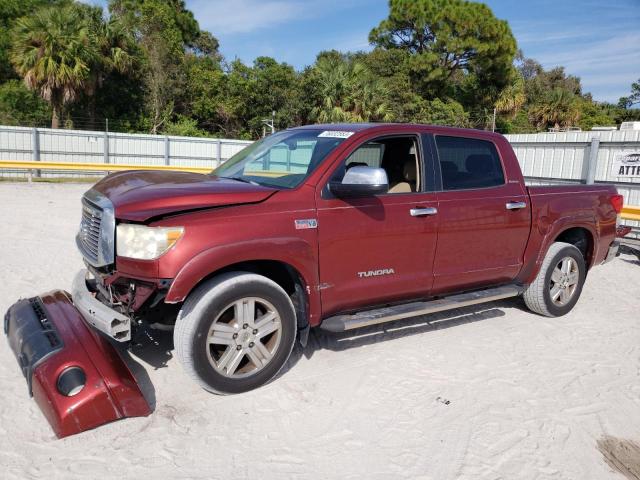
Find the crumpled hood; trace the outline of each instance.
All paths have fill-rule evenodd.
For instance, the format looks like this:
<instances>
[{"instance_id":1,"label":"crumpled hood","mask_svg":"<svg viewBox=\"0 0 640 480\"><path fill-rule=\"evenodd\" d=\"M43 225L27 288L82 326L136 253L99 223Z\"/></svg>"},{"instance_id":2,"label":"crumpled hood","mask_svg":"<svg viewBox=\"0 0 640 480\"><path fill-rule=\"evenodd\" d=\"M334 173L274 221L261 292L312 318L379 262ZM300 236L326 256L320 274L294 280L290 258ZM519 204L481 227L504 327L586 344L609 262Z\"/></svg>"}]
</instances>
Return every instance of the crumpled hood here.
<instances>
[{"instance_id":1,"label":"crumpled hood","mask_svg":"<svg viewBox=\"0 0 640 480\"><path fill-rule=\"evenodd\" d=\"M153 217L202 208L262 202L278 190L274 189L208 175L184 172L135 170L111 174L97 183L93 189L106 196L114 204L116 219L143 222Z\"/></svg>"}]
</instances>

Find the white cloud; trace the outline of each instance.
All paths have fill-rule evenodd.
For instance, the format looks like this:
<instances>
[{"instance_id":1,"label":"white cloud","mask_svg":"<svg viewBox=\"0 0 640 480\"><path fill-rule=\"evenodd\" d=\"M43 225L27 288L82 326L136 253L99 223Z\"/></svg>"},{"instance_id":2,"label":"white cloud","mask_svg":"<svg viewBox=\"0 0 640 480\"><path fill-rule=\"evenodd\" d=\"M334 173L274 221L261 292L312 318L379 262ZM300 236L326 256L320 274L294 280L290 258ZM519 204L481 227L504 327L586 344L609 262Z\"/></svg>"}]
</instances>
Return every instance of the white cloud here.
<instances>
[{"instance_id":1,"label":"white cloud","mask_svg":"<svg viewBox=\"0 0 640 480\"><path fill-rule=\"evenodd\" d=\"M304 14L304 10L300 2L285 0L262 1L256 0L236 0L232 1L220 0L207 1L203 0L194 0L189 2L189 8L194 11L201 26L215 34L224 34L248 32L288 22Z\"/></svg>"},{"instance_id":2,"label":"white cloud","mask_svg":"<svg viewBox=\"0 0 640 480\"><path fill-rule=\"evenodd\" d=\"M628 33L572 46L567 49L558 48L553 51L539 52L535 57L546 67L564 66L567 72L581 77L584 91L593 93L596 99L612 102L616 102L620 96L627 94L632 82L637 80L640 70L640 33Z\"/></svg>"},{"instance_id":3,"label":"white cloud","mask_svg":"<svg viewBox=\"0 0 640 480\"><path fill-rule=\"evenodd\" d=\"M295 20L319 17L353 5L362 1L360 0L326 0L322 2L307 0L188 0L188 8L193 11L201 26L217 35L253 32L283 24Z\"/></svg>"}]
</instances>

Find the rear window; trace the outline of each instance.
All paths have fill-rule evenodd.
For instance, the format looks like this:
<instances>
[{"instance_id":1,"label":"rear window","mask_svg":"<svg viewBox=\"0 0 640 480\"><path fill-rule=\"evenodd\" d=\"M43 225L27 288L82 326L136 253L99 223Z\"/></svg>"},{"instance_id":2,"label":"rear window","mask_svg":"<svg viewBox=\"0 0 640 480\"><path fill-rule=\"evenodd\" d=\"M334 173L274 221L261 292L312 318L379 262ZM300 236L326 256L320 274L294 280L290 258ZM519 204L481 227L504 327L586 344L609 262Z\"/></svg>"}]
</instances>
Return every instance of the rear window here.
<instances>
[{"instance_id":1,"label":"rear window","mask_svg":"<svg viewBox=\"0 0 640 480\"><path fill-rule=\"evenodd\" d=\"M504 184L504 176L502 166L495 145L489 141L462 137L442 136L435 136L442 176L443 190L454 190L484 188L498 186Z\"/></svg>"}]
</instances>

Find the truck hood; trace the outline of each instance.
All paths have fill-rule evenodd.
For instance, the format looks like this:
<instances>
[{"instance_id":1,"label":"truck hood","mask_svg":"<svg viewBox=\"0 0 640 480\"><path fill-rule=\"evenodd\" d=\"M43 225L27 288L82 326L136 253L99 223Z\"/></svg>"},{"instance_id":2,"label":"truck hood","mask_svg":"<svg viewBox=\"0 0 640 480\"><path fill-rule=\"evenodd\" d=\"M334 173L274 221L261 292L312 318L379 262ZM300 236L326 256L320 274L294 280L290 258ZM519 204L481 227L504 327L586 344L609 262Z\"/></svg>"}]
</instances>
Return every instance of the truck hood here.
<instances>
[{"instance_id":1,"label":"truck hood","mask_svg":"<svg viewBox=\"0 0 640 480\"><path fill-rule=\"evenodd\" d=\"M220 206L235 205L261 202L276 192L276 189L241 182L208 175L184 172L160 171L139 171L135 170L111 174L97 183L93 189L106 196L113 203L116 219L143 222L151 218L180 212Z\"/></svg>"}]
</instances>

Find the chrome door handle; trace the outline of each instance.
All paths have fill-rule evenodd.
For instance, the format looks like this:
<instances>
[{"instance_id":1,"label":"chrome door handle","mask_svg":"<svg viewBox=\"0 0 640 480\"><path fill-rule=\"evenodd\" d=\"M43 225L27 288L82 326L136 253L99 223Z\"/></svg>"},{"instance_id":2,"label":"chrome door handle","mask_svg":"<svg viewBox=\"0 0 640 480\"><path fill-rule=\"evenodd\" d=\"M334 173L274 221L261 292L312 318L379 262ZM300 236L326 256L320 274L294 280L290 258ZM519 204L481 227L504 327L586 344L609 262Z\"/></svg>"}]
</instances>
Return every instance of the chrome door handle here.
<instances>
[{"instance_id":1,"label":"chrome door handle","mask_svg":"<svg viewBox=\"0 0 640 480\"><path fill-rule=\"evenodd\" d=\"M429 208L414 208L410 209L410 215L414 217L423 216L433 215L437 214L437 208L431 207L427 207Z\"/></svg>"},{"instance_id":2,"label":"chrome door handle","mask_svg":"<svg viewBox=\"0 0 640 480\"><path fill-rule=\"evenodd\" d=\"M526 206L527 206L525 202L507 202L505 206L506 206L506 209L511 210L516 210L526 208Z\"/></svg>"}]
</instances>

